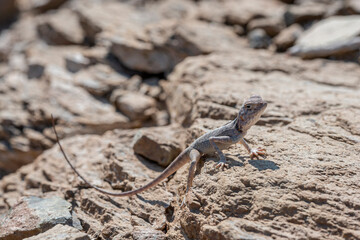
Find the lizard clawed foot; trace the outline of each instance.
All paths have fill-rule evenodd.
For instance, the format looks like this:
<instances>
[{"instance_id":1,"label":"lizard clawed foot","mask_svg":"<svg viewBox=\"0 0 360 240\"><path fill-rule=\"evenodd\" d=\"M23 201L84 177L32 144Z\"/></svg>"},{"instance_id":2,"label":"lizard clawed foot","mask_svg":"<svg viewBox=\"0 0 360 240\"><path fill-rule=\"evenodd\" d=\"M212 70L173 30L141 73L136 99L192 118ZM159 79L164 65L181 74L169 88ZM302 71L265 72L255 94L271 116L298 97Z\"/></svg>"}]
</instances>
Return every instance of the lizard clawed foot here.
<instances>
[{"instance_id":1,"label":"lizard clawed foot","mask_svg":"<svg viewBox=\"0 0 360 240\"><path fill-rule=\"evenodd\" d=\"M259 160L259 156L265 157L266 153L266 150L264 148L260 148L260 147L254 150L251 150L250 157L251 159L255 158Z\"/></svg>"},{"instance_id":2,"label":"lizard clawed foot","mask_svg":"<svg viewBox=\"0 0 360 240\"><path fill-rule=\"evenodd\" d=\"M224 161L220 161L214 166L217 170L218 169L224 170L225 167L228 168L228 164Z\"/></svg>"},{"instance_id":3,"label":"lizard clawed foot","mask_svg":"<svg viewBox=\"0 0 360 240\"><path fill-rule=\"evenodd\" d=\"M180 206L181 209L184 205L189 208L189 193L186 193Z\"/></svg>"}]
</instances>

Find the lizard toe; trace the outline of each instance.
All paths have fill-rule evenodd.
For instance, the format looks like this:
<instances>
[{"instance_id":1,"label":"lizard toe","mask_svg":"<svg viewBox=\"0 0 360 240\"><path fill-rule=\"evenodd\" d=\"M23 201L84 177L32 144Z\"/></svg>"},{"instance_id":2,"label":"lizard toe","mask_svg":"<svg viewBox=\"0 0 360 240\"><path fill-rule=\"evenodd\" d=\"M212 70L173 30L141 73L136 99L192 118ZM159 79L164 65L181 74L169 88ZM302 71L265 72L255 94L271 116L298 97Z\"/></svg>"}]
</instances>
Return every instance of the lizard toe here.
<instances>
[{"instance_id":1,"label":"lizard toe","mask_svg":"<svg viewBox=\"0 0 360 240\"><path fill-rule=\"evenodd\" d=\"M257 158L255 159L259 160L259 157L262 156L264 158L266 155L266 150L264 148L260 148L260 147L256 149L251 151L250 158L252 159Z\"/></svg>"},{"instance_id":2,"label":"lizard toe","mask_svg":"<svg viewBox=\"0 0 360 240\"><path fill-rule=\"evenodd\" d=\"M182 202L180 206L180 208L184 206L188 207L189 209L189 205L193 200L193 199L191 195L191 191L192 193L191 189L187 192L186 192L184 197L183 198Z\"/></svg>"},{"instance_id":3,"label":"lizard toe","mask_svg":"<svg viewBox=\"0 0 360 240\"><path fill-rule=\"evenodd\" d=\"M261 152L262 153L266 153L266 149L260 147L255 150L259 153Z\"/></svg>"},{"instance_id":4,"label":"lizard toe","mask_svg":"<svg viewBox=\"0 0 360 240\"><path fill-rule=\"evenodd\" d=\"M215 167L217 169L225 170L224 169L225 167L228 168L228 164L227 164L224 162L220 162L216 164Z\"/></svg>"},{"instance_id":5,"label":"lizard toe","mask_svg":"<svg viewBox=\"0 0 360 240\"><path fill-rule=\"evenodd\" d=\"M180 206L181 209L183 206L189 207L188 206L187 195L186 197L185 195Z\"/></svg>"},{"instance_id":6,"label":"lizard toe","mask_svg":"<svg viewBox=\"0 0 360 240\"><path fill-rule=\"evenodd\" d=\"M251 161L252 160L255 158L258 160L259 160L259 155L257 153L253 152L250 154Z\"/></svg>"}]
</instances>

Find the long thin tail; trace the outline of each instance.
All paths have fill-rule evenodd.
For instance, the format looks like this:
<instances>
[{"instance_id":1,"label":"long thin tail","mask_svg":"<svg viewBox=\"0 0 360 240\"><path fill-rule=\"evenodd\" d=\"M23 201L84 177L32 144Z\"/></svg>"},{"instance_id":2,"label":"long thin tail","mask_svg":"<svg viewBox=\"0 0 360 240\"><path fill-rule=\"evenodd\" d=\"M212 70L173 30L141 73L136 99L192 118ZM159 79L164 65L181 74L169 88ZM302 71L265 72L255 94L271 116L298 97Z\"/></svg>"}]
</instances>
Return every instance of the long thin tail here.
<instances>
[{"instance_id":1,"label":"long thin tail","mask_svg":"<svg viewBox=\"0 0 360 240\"><path fill-rule=\"evenodd\" d=\"M188 155L186 151L184 151L154 180L142 187L131 191L125 192L113 192L105 190L96 186L92 184L81 175L72 164L66 154L61 144L56 130L55 123L53 116L51 114L52 121L52 125L56 138L57 143L65 159L75 173L88 185L98 191L104 194L120 197L131 196L135 195L148 189L156 185L176 171L189 161Z\"/></svg>"}]
</instances>

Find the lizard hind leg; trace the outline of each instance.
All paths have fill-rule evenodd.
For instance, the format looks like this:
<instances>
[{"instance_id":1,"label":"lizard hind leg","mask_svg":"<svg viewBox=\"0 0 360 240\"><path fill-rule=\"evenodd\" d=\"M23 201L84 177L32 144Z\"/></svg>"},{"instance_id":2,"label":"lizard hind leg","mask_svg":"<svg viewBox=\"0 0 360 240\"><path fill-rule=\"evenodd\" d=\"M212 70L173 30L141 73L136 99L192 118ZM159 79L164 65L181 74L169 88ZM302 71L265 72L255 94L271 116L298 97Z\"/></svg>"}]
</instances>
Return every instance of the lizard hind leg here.
<instances>
[{"instance_id":1,"label":"lizard hind leg","mask_svg":"<svg viewBox=\"0 0 360 240\"><path fill-rule=\"evenodd\" d=\"M180 207L184 205L188 206L191 190L192 185L195 174L196 166L201 156L201 155L199 151L195 149L192 149L189 154L190 160L191 161L190 164L187 182L187 187L186 192L184 198Z\"/></svg>"}]
</instances>

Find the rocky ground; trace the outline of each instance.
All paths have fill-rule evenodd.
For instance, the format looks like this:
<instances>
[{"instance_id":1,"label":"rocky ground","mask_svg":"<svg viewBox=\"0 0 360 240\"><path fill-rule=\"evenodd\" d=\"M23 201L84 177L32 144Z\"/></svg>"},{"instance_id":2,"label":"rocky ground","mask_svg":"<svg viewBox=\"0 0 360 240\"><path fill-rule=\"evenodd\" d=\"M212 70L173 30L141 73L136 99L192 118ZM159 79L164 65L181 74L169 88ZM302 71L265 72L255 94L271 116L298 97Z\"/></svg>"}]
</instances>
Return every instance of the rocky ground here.
<instances>
[{"instance_id":1,"label":"rocky ground","mask_svg":"<svg viewBox=\"0 0 360 240\"><path fill-rule=\"evenodd\" d=\"M304 239L360 239L360 58L360 5L358 0L228 0L198 1L154 0L150 1L46 0L0 0L0 239ZM51 114L55 119L64 148L78 169L95 185L114 190L125 191L137 188L155 178L193 140L208 130L222 125L235 116L244 99L254 94L261 95L269 104L262 118L248 133L246 139L251 146L267 148L267 159L251 160L242 145L234 146L225 153L230 167L223 171L213 168L218 156L204 156L198 166L189 207L179 207L185 191L188 166L184 167L166 181L150 190L133 197L111 198L88 188L72 171L61 155L51 128Z\"/></svg>"}]
</instances>

